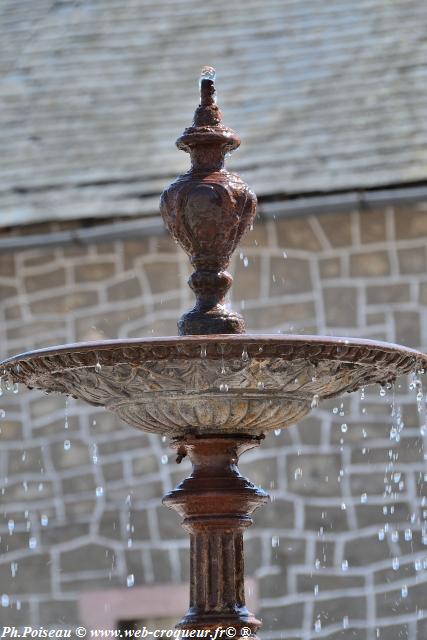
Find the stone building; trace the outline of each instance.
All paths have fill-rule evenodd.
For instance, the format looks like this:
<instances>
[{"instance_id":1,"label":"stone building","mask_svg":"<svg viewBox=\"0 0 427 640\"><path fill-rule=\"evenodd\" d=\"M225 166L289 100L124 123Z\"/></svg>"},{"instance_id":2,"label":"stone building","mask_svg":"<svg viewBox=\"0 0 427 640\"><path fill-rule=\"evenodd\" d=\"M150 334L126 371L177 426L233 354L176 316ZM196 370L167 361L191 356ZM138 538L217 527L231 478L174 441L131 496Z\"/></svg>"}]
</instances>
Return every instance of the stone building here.
<instances>
[{"instance_id":1,"label":"stone building","mask_svg":"<svg viewBox=\"0 0 427 640\"><path fill-rule=\"evenodd\" d=\"M336 0L326 3L270 2L153 2L5 0L0 8L1 130L0 187L0 355L78 340L176 334L176 319L191 303L188 260L163 230L158 214L158 197L164 186L187 167L188 158L173 147L174 138L188 125L197 100L196 82L201 61L217 67L219 96L226 123L242 134L243 148L228 161L258 193L260 215L232 263L234 308L243 310L249 331L263 333L318 333L382 339L427 350L427 157L425 4L419 0L387 2L380 0ZM249 598L264 622L262 638L382 640L421 640L427 636L427 450L424 446L425 400L403 380L384 393L376 389L321 406L298 426L267 436L263 448L242 458L241 471L268 490L274 501L258 512L246 540ZM188 542L175 514L160 505L161 496L189 471L185 462L177 468L165 441L132 430L104 411L23 389L2 394L0 418L1 534L0 583L2 625L138 624L169 626L187 608Z\"/></svg>"}]
</instances>

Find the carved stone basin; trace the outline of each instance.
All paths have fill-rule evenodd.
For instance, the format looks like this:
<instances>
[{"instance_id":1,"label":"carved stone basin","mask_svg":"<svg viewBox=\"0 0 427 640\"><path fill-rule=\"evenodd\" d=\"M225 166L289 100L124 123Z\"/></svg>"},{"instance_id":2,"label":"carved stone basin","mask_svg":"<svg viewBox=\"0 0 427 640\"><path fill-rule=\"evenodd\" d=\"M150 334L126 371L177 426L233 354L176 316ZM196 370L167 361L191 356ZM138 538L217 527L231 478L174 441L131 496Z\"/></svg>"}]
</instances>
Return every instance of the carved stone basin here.
<instances>
[{"instance_id":1,"label":"carved stone basin","mask_svg":"<svg viewBox=\"0 0 427 640\"><path fill-rule=\"evenodd\" d=\"M4 362L4 375L29 387L70 395L94 405L103 406L129 424L145 431L176 437L210 434L235 434L256 435L296 423L321 401L370 384L392 382L398 375L427 366L427 356L407 348L380 342L313 336L295 336L215 335L86 343L49 348L18 355Z\"/></svg>"}]
</instances>

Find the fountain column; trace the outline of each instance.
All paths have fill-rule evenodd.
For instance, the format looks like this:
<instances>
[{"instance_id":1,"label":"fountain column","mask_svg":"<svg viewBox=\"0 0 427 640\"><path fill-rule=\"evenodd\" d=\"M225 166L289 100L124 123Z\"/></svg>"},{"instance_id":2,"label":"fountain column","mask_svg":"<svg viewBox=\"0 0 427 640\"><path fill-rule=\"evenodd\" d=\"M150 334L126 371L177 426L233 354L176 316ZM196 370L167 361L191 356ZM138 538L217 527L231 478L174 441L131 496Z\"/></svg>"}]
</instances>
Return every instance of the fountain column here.
<instances>
[{"instance_id":1,"label":"fountain column","mask_svg":"<svg viewBox=\"0 0 427 640\"><path fill-rule=\"evenodd\" d=\"M260 438L207 436L203 437L190 437L174 441L173 445L178 449L178 460L185 455L189 456L193 465L193 473L163 499L164 504L176 510L183 518L183 527L190 533L191 545L190 549L191 575L189 609L177 626L184 629L211 629L233 627L238 635L245 626L254 635L261 624L245 606L244 581L243 532L252 523L251 515L255 509L268 500L268 495L240 474L237 466L239 454L259 444Z\"/></svg>"},{"instance_id":2,"label":"fountain column","mask_svg":"<svg viewBox=\"0 0 427 640\"><path fill-rule=\"evenodd\" d=\"M205 66L200 81L200 102L195 112L193 122L177 140L177 147L191 155L191 169L162 192L160 209L167 228L189 256L195 270L188 281L196 297L196 306L181 317L177 327L181 335L236 334L245 332L244 318L226 305L225 298L233 278L227 271L231 256L243 234L253 222L256 211L256 196L240 177L224 169L224 157L240 145L238 134L222 124L222 115L215 98L215 70ZM238 455L259 443L258 437L208 435L187 437L174 442L179 458L188 454L193 464L193 473L163 500L165 504L179 512L184 519L183 526L191 535L191 574L190 609L177 626L186 629L233 627L238 634L244 626L253 635L261 624L246 608L244 591L243 530L252 523L251 513L268 498L267 494L240 475L237 467Z\"/></svg>"}]
</instances>

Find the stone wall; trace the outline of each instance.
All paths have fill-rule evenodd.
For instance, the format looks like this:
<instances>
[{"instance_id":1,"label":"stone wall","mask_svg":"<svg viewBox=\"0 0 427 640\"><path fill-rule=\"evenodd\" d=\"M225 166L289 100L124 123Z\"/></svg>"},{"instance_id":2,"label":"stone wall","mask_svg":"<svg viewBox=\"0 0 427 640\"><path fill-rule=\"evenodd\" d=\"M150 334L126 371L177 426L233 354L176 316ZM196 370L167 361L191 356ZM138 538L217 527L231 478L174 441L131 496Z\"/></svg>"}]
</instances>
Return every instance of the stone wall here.
<instances>
[{"instance_id":1,"label":"stone wall","mask_svg":"<svg viewBox=\"0 0 427 640\"><path fill-rule=\"evenodd\" d=\"M241 465L242 472L269 491L274 501L255 514L256 523L247 534L247 574L258 578L264 638L375 640L418 639L427 637L427 531L422 533L427 514L427 468L415 394L404 379L395 387L394 418L390 417L393 389L383 396L375 389L322 406L298 426L267 437L260 450L246 455ZM22 389L2 396L0 471L2 491L0 585L3 624L75 625L79 619L77 600L85 591L127 587L127 577L133 574L135 586L188 580L188 542L175 514L160 506L160 498L188 472L188 464L176 466L165 441L134 431L103 411ZM427 217L425 205L415 207L294 218L260 223L249 233L233 263L235 308L243 310L250 331L338 334L383 339L427 349ZM190 271L186 257L167 236L132 241L21 251L0 256L0 345L2 356L46 345L90 339L174 334L176 318L193 300L186 283ZM400 434L399 409L405 426Z\"/></svg>"}]
</instances>

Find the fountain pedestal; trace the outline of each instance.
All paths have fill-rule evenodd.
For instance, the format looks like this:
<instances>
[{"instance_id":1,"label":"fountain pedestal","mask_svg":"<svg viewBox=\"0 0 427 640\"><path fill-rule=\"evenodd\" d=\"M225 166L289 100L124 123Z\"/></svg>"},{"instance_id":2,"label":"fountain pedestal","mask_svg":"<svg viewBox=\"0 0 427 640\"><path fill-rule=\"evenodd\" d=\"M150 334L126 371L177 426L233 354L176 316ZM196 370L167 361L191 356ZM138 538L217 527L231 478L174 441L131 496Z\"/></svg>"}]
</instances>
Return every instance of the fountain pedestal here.
<instances>
[{"instance_id":1,"label":"fountain pedestal","mask_svg":"<svg viewBox=\"0 0 427 640\"><path fill-rule=\"evenodd\" d=\"M190 608L177 626L184 629L209 629L234 627L238 636L244 627L254 635L261 624L245 606L244 579L243 531L252 524L251 513L268 500L268 495L240 474L237 465L240 454L249 449L259 445L260 438L214 436L192 437L175 440L173 444L178 451L178 461L182 455L188 455L193 465L193 473L162 499L165 505L174 509L184 518L182 525L190 534L190 561L191 565Z\"/></svg>"}]
</instances>

